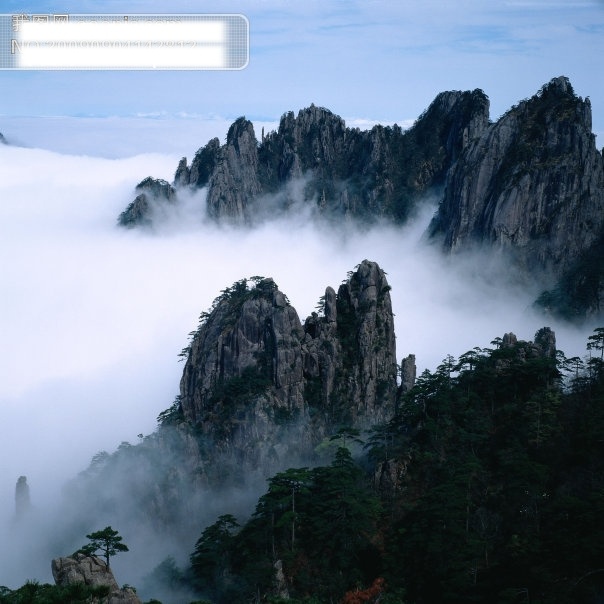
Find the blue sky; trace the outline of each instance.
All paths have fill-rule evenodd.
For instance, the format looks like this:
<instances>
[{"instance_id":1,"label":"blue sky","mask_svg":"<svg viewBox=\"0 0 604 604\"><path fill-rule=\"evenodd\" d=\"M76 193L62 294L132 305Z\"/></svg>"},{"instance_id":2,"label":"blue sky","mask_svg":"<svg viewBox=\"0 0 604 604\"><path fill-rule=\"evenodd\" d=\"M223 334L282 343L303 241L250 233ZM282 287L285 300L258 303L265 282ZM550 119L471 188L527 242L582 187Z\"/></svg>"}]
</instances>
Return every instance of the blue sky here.
<instances>
[{"instance_id":1,"label":"blue sky","mask_svg":"<svg viewBox=\"0 0 604 604\"><path fill-rule=\"evenodd\" d=\"M491 115L494 119L518 101L531 95L554 76L568 75L577 93L592 99L595 132L604 140L604 81L601 77L601 58L604 54L604 2L591 0L567 2L544 0L473 0L412 2L407 0L178 0L167 1L112 0L64 0L60 2L3 0L1 12L158 13L243 13L250 21L250 62L246 70L230 72L0 72L0 132L4 116L182 116L234 118L243 115L255 120L275 120L287 110L297 110L314 102L348 119L361 118L400 123L417 117L441 90L482 88L491 98Z\"/></svg>"}]
</instances>

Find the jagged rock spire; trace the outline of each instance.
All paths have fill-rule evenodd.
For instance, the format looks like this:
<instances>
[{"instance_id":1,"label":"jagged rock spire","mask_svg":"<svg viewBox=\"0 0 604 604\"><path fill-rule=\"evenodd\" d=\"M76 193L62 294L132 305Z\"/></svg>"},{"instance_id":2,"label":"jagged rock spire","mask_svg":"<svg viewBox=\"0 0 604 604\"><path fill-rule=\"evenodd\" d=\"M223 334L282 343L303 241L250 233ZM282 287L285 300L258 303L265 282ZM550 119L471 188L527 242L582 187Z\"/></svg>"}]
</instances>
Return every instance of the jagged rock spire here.
<instances>
[{"instance_id":1,"label":"jagged rock spire","mask_svg":"<svg viewBox=\"0 0 604 604\"><path fill-rule=\"evenodd\" d=\"M20 476L17 481L15 489L15 511L16 519L19 520L25 517L29 512L31 507L29 486L28 485L26 476Z\"/></svg>"},{"instance_id":2,"label":"jagged rock spire","mask_svg":"<svg viewBox=\"0 0 604 604\"><path fill-rule=\"evenodd\" d=\"M324 301L324 315L313 314L302 325L295 310L271 279L257 278L251 283L243 280L224 291L202 322L191 343L181 382L180 400L184 417L198 426L220 446L239 448L246 456L259 455L258 462L278 440L286 426L295 426L298 449L309 452L325 436L344 425L362 428L389 419L394 412L397 387L394 324L388 285L384 271L374 262L364 260L339 288L337 293L328 286Z\"/></svg>"}]
</instances>

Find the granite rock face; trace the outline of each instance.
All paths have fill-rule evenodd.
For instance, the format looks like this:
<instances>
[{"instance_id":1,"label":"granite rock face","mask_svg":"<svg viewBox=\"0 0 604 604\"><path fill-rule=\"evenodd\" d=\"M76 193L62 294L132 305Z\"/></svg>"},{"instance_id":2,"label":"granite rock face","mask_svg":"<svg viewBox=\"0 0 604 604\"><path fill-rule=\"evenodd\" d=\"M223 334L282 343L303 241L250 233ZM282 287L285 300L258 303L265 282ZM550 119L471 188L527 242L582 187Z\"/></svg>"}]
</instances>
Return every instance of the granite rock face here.
<instances>
[{"instance_id":1,"label":"granite rock face","mask_svg":"<svg viewBox=\"0 0 604 604\"><path fill-rule=\"evenodd\" d=\"M503 335L501 343L501 348L517 348L517 353L519 358L540 358L555 359L556 355L556 342L555 333L548 327L543 327L536 332L533 342L518 341L516 335L510 332Z\"/></svg>"},{"instance_id":2,"label":"granite rock face","mask_svg":"<svg viewBox=\"0 0 604 604\"><path fill-rule=\"evenodd\" d=\"M251 122L241 117L230 128L224 145L214 138L198 151L189 167L185 157L179 162L172 189L165 187L151 200L143 190L120 217L121 226L147 225L162 220L159 202L174 202L178 189L207 189L207 215L216 221L248 226L298 207L323 220L370 222L383 219L402 224L424 203L438 199L441 203L429 229L430 236L441 239L446 253L480 249L504 254L512 272L544 290L537 303L543 310L572 319L601 314L604 300L604 266L598 260L604 252L604 158L595 146L589 100L576 96L567 77L555 77L531 98L520 102L494 123L489 122L489 100L481 90L441 92L409 130L378 125L368 131L347 127L342 118L316 105L282 115L278 129L257 140Z\"/></svg>"},{"instance_id":3,"label":"granite rock face","mask_svg":"<svg viewBox=\"0 0 604 604\"><path fill-rule=\"evenodd\" d=\"M216 218L224 218L230 222L241 223L249 222L249 202L262 192L262 188L258 178L258 144L252 123L244 118L240 118L229 128L226 145L218 152L215 166L211 174L208 184L207 206L209 216Z\"/></svg>"},{"instance_id":4,"label":"granite rock face","mask_svg":"<svg viewBox=\"0 0 604 604\"><path fill-rule=\"evenodd\" d=\"M132 228L138 226L151 226L154 220L154 216L159 208L166 204L175 203L175 190L167 181L148 177L137 185L135 190L138 195L120 215L118 219L118 224L123 227Z\"/></svg>"},{"instance_id":5,"label":"granite rock face","mask_svg":"<svg viewBox=\"0 0 604 604\"><path fill-rule=\"evenodd\" d=\"M158 417L159 429L136 444L122 443L114 454L99 453L88 468L65 491L70 501L69 518L97 517L111 510L111 521L120 526L145 523L149 532L187 541L194 530L220 513L218 503L245 514L264 488L266 478L291 467L321 463L330 457L330 438L342 428L365 429L394 416L398 391L394 325L389 287L384 271L374 262L363 260L337 289L326 287L319 310L303 321L271 278L257 277L242 279L223 291L209 310L200 316L200 323L182 354L185 358L179 393L173 405Z\"/></svg>"},{"instance_id":6,"label":"granite rock face","mask_svg":"<svg viewBox=\"0 0 604 604\"><path fill-rule=\"evenodd\" d=\"M444 197L431 228L432 234L442 236L445 248L453 252L479 246L494 247L507 252L525 273L556 277L570 268L583 251L595 243L604 227L604 164L602 156L595 146L595 137L591 131L591 108L589 100L576 96L567 78L559 77L550 81L537 95L520 103L483 131L481 136L469 143L448 175Z\"/></svg>"},{"instance_id":7,"label":"granite rock face","mask_svg":"<svg viewBox=\"0 0 604 604\"><path fill-rule=\"evenodd\" d=\"M70 557L52 559L51 569L56 585L61 586L66 586L76 583L82 583L87 586L94 587L109 587L109 595L102 600L107 604L140 604L141 600L131 588L120 588L117 583L111 570L100 558L93 556L87 556L80 554L76 554Z\"/></svg>"},{"instance_id":8,"label":"granite rock face","mask_svg":"<svg viewBox=\"0 0 604 604\"><path fill-rule=\"evenodd\" d=\"M403 394L408 391L414 386L417 373L415 354L410 354L401 361L401 384L399 390L400 394Z\"/></svg>"},{"instance_id":9,"label":"granite rock face","mask_svg":"<svg viewBox=\"0 0 604 604\"><path fill-rule=\"evenodd\" d=\"M238 460L254 467L271 463L265 457L278 439L277 435L283 436L290 425L304 424L307 419L303 400L302 361L300 344L304 334L297 314L271 279L260 279L249 289L245 279L228 288L199 328L191 343L180 386L180 400L185 419L198 427L214 444L218 452L230 454L236 452Z\"/></svg>"},{"instance_id":10,"label":"granite rock face","mask_svg":"<svg viewBox=\"0 0 604 604\"><path fill-rule=\"evenodd\" d=\"M368 219L384 217L403 222L430 189L442 187L448 169L467 144L482 132L488 123L488 100L482 91L441 93L407 132L396 126L390 127L376 126L370 131L348 128L343 119L326 109L312 105L297 113L287 112L282 116L278 129L257 140L252 124L242 116L230 126L224 146L215 137L197 152L190 166L185 158L181 159L175 173L173 187L207 188L207 210L210 217L218 221L248 225L278 211L287 211L294 204L308 205L318 215ZM124 227L134 223L120 220Z\"/></svg>"},{"instance_id":11,"label":"granite rock face","mask_svg":"<svg viewBox=\"0 0 604 604\"><path fill-rule=\"evenodd\" d=\"M330 287L325 292L325 317L310 316L305 322L305 332L311 336L306 345L305 365L307 380L321 386L321 405L327 423L341 423L364 427L387 420L393 415L396 395L396 362L394 324L388 284L384 273L376 263L364 260L339 288L336 296Z\"/></svg>"},{"instance_id":12,"label":"granite rock face","mask_svg":"<svg viewBox=\"0 0 604 604\"><path fill-rule=\"evenodd\" d=\"M394 326L388 285L384 273L375 262L363 261L336 293L328 286L325 296L323 316L315 313L302 325L296 312L272 280L257 278L250 288L245 280L226 290L205 316L190 345L180 387L180 403L185 420L197 426L221 450L234 454L251 467L273 467L269 456L276 458L293 454L309 454L320 441L343 425L361 428L389 419L394 412L397 388Z\"/></svg>"}]
</instances>

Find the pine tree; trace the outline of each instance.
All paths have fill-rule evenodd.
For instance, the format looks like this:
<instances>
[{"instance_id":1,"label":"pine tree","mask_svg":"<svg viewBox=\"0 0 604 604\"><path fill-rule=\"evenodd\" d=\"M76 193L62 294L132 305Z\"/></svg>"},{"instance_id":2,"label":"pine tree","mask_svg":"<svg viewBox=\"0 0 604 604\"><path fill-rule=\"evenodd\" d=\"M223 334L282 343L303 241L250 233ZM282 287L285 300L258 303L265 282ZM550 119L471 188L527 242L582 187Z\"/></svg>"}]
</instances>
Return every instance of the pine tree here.
<instances>
[{"instance_id":1,"label":"pine tree","mask_svg":"<svg viewBox=\"0 0 604 604\"><path fill-rule=\"evenodd\" d=\"M123 538L119 536L118 531L113 530L109 525L105 529L86 535L90 542L77 551L91 557L96 555L97 551L101 550L102 554L105 558L107 568L110 569L110 557L115 555L119 552L124 552L129 551L128 547L121 542Z\"/></svg>"}]
</instances>

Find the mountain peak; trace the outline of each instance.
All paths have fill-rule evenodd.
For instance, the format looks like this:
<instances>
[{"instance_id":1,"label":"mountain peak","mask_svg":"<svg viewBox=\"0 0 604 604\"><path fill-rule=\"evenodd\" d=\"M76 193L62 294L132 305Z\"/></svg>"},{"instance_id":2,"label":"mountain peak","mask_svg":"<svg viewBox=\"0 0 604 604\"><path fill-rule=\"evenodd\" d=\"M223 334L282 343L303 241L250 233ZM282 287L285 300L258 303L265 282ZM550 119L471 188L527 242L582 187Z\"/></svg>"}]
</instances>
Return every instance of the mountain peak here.
<instances>
[{"instance_id":1,"label":"mountain peak","mask_svg":"<svg viewBox=\"0 0 604 604\"><path fill-rule=\"evenodd\" d=\"M252 122L243 117L239 117L230 127L227 134L227 146L232 145L238 148L241 140L245 137L249 137L251 139L256 140L254 128Z\"/></svg>"},{"instance_id":2,"label":"mountain peak","mask_svg":"<svg viewBox=\"0 0 604 604\"><path fill-rule=\"evenodd\" d=\"M278 442L291 441L298 452L309 455L321 439L342 425L365 427L379 421L386 421L393 414L397 389L394 323L386 275L376 262L363 260L337 292L327 287L322 315L315 313L302 325L296 312L272 279L260 277L240 280L222 292L208 313L204 313L187 351L187 358L180 385L180 404L185 419L194 424L222 450L234 452L238 458L255 467L272 467L276 461L269 456L271 447ZM286 431L294 431L291 440L282 438Z\"/></svg>"},{"instance_id":3,"label":"mountain peak","mask_svg":"<svg viewBox=\"0 0 604 604\"><path fill-rule=\"evenodd\" d=\"M553 78L546 84L541 88L541 93L553 91L562 93L570 95L574 97L575 95L574 90L568 77L564 76L559 76Z\"/></svg>"},{"instance_id":4,"label":"mountain peak","mask_svg":"<svg viewBox=\"0 0 604 604\"><path fill-rule=\"evenodd\" d=\"M604 167L591 130L591 110L589 102L575 96L569 79L562 76L553 79L531 98L518 104L485 130L482 135L469 144L448 174L444 197L432 226L432 234L443 233L445 249L455 251L482 245L496 246L509 253L516 264L532 274L558 273L569 267L585 247L593 244L604 224Z\"/></svg>"}]
</instances>

